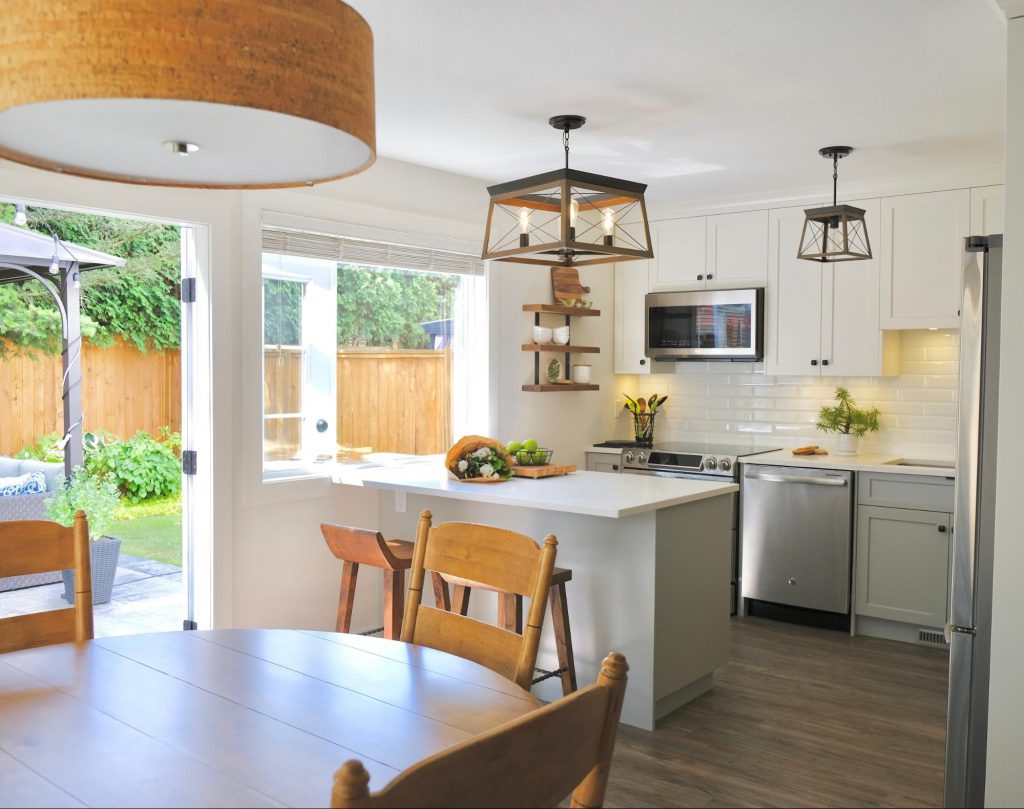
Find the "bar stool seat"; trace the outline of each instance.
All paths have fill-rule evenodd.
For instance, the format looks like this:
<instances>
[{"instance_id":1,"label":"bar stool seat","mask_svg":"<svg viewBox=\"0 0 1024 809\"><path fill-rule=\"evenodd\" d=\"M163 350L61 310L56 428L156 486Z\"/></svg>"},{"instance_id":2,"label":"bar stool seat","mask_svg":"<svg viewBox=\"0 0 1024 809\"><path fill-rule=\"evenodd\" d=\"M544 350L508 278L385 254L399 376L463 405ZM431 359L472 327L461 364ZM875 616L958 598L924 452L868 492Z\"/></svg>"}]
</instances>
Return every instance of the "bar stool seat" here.
<instances>
[{"instance_id":1,"label":"bar stool seat","mask_svg":"<svg viewBox=\"0 0 1024 809\"><path fill-rule=\"evenodd\" d=\"M518 594L499 591L480 583L446 574L432 573L436 604L438 608L464 615L468 613L470 594L474 588L498 593L498 627L521 635L523 631L523 597ZM553 672L541 671L542 676L533 679L534 684L558 675L562 684L563 696L578 690L566 596L565 584L573 578L571 569L555 567L552 572L549 598L552 621L555 637L559 668Z\"/></svg>"},{"instance_id":2,"label":"bar stool seat","mask_svg":"<svg viewBox=\"0 0 1024 809\"><path fill-rule=\"evenodd\" d=\"M399 640L404 609L405 585L405 571L411 569L414 543L402 540L386 540L379 532L366 529L323 523L321 529L328 546L334 556L344 562L337 611L336 631L346 633L350 632L356 584L360 564L382 569L384 591L384 637Z\"/></svg>"}]
</instances>

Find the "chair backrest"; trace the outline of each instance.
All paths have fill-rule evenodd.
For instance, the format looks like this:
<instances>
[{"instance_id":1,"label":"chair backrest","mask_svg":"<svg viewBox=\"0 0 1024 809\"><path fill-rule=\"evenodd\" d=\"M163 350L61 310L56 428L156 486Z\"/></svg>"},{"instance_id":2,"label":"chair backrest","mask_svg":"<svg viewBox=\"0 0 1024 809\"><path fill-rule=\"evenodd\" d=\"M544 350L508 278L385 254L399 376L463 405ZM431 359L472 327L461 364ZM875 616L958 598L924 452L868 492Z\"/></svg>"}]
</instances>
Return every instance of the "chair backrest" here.
<instances>
[{"instance_id":1,"label":"chair backrest","mask_svg":"<svg viewBox=\"0 0 1024 809\"><path fill-rule=\"evenodd\" d=\"M555 537L548 534L542 548L528 536L489 526L454 522L431 526L431 511L423 510L419 520L401 640L451 653L483 665L528 689L533 677L557 546ZM530 597L529 612L522 635L451 612L434 608L421 603L426 570L476 582L497 590Z\"/></svg>"},{"instance_id":2,"label":"chair backrest","mask_svg":"<svg viewBox=\"0 0 1024 809\"><path fill-rule=\"evenodd\" d=\"M388 546L383 536L380 532L362 528L349 527L327 523L321 523L321 530L330 550L338 559L364 565L387 569L401 569L402 565Z\"/></svg>"},{"instance_id":3,"label":"chair backrest","mask_svg":"<svg viewBox=\"0 0 1024 809\"><path fill-rule=\"evenodd\" d=\"M435 755L399 774L384 790L370 795L368 774L360 761L347 761L335 774L331 805L335 809L417 806L422 807L555 807L572 791L573 807L602 807L629 668L623 656L614 652L605 659L597 683L506 724Z\"/></svg>"},{"instance_id":4,"label":"chair backrest","mask_svg":"<svg viewBox=\"0 0 1024 809\"><path fill-rule=\"evenodd\" d=\"M49 521L35 520L0 522L0 577L41 573L72 568L75 572L75 602L73 607L45 612L21 615L0 619L0 653L57 643L93 639L93 617L91 571L87 520L83 511L78 511L70 529Z\"/></svg>"}]
</instances>

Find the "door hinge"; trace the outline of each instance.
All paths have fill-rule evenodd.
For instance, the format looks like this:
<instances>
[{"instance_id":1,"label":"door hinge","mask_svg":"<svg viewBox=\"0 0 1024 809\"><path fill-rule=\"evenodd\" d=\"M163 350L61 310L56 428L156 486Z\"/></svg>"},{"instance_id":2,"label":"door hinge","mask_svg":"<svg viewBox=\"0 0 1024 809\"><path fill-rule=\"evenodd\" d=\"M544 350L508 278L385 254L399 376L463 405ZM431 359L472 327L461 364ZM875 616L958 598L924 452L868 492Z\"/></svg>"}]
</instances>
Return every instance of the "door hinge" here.
<instances>
[{"instance_id":1,"label":"door hinge","mask_svg":"<svg viewBox=\"0 0 1024 809\"><path fill-rule=\"evenodd\" d=\"M192 277L181 279L180 288L180 299L182 303L194 303L196 300L196 279Z\"/></svg>"},{"instance_id":2,"label":"door hinge","mask_svg":"<svg viewBox=\"0 0 1024 809\"><path fill-rule=\"evenodd\" d=\"M193 475L197 474L197 468L198 464L197 453L195 450L184 450L182 453L182 472L186 475Z\"/></svg>"},{"instance_id":3,"label":"door hinge","mask_svg":"<svg viewBox=\"0 0 1024 809\"><path fill-rule=\"evenodd\" d=\"M183 631L194 631L198 629L198 624L194 621L185 619L183 622Z\"/></svg>"}]
</instances>

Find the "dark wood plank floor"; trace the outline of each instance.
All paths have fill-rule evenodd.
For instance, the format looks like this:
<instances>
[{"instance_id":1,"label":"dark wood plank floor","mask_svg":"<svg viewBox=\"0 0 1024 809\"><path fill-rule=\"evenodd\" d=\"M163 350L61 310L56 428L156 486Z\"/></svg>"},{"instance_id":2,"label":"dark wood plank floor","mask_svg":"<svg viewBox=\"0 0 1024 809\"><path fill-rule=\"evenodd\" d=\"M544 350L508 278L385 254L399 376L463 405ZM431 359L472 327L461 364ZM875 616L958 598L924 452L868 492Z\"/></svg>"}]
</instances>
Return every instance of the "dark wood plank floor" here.
<instances>
[{"instance_id":1,"label":"dark wood plank floor","mask_svg":"<svg viewBox=\"0 0 1024 809\"><path fill-rule=\"evenodd\" d=\"M716 673L714 690L662 720L654 733L621 727L605 806L662 806L711 807L790 806L876 807L881 806L941 806L942 794L948 657L946 651L753 618L734 619L731 662Z\"/></svg>"}]
</instances>

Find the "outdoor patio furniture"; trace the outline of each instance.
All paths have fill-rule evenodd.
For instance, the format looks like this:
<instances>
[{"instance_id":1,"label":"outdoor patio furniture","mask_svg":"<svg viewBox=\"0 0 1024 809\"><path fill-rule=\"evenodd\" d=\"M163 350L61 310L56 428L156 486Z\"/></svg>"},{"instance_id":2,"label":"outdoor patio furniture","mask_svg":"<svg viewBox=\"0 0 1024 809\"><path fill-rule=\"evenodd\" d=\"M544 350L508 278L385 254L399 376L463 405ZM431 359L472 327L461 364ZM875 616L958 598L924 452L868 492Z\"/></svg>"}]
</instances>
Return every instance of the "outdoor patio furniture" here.
<instances>
[{"instance_id":1,"label":"outdoor patio furniture","mask_svg":"<svg viewBox=\"0 0 1024 809\"><path fill-rule=\"evenodd\" d=\"M46 520L45 500L63 483L63 464L10 458L0 456L0 477L13 477L36 471L43 471L46 476L46 492L42 493L0 497L0 522L19 520ZM0 578L0 592L50 584L62 581L61 570L48 572Z\"/></svg>"}]
</instances>

